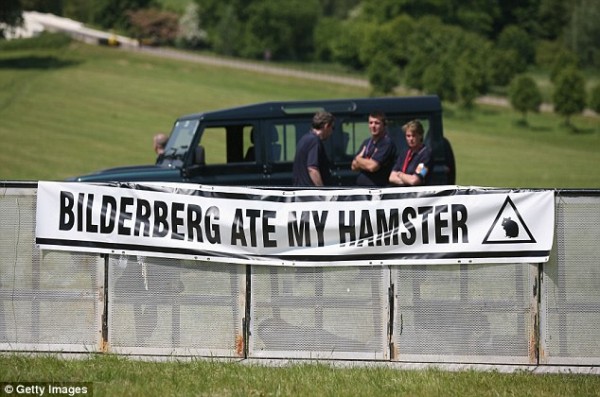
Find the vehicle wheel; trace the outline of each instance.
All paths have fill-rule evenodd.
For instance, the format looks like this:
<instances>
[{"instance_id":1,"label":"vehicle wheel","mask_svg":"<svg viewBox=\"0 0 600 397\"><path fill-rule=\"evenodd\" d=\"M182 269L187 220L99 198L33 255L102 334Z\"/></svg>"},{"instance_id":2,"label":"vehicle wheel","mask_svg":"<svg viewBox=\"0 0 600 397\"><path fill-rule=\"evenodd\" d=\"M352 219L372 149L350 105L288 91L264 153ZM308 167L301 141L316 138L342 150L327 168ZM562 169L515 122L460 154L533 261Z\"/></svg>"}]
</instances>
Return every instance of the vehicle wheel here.
<instances>
[{"instance_id":1,"label":"vehicle wheel","mask_svg":"<svg viewBox=\"0 0 600 397\"><path fill-rule=\"evenodd\" d=\"M446 165L448 168L448 179L447 183L450 185L456 184L456 170L455 159L451 145L447 138L443 138L443 147L446 161Z\"/></svg>"}]
</instances>

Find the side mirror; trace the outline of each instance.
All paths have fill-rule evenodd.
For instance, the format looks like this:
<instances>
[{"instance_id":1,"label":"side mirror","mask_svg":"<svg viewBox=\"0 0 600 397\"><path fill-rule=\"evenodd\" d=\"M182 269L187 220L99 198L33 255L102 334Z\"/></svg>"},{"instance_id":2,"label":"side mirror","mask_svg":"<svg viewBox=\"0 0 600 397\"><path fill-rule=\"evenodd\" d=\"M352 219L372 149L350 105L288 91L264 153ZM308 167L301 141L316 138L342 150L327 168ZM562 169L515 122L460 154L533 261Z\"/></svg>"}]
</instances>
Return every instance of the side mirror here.
<instances>
[{"instance_id":1,"label":"side mirror","mask_svg":"<svg viewBox=\"0 0 600 397\"><path fill-rule=\"evenodd\" d=\"M199 175L206 166L207 165L201 164L192 164L192 165L185 167L181 168L181 173L184 178L190 178Z\"/></svg>"}]
</instances>

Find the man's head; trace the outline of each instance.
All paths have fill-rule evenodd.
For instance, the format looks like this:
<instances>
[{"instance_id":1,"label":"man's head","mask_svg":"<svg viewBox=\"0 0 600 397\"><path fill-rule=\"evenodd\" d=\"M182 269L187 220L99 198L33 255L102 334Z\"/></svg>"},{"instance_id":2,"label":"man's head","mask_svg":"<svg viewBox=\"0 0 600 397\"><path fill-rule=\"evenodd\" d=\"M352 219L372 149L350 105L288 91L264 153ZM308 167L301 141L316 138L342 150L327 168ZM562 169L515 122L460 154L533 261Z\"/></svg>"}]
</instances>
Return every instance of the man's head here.
<instances>
[{"instance_id":1,"label":"man's head","mask_svg":"<svg viewBox=\"0 0 600 397\"><path fill-rule=\"evenodd\" d=\"M164 152L165 147L168 140L168 136L165 134L161 133L154 135L153 142L153 146L155 151L157 155L163 154Z\"/></svg>"},{"instance_id":2,"label":"man's head","mask_svg":"<svg viewBox=\"0 0 600 397\"><path fill-rule=\"evenodd\" d=\"M406 141L410 149L414 149L418 148L423 144L424 136L424 129L420 121L416 120L412 120L407 123L403 126L403 130L405 134Z\"/></svg>"},{"instance_id":3,"label":"man's head","mask_svg":"<svg viewBox=\"0 0 600 397\"><path fill-rule=\"evenodd\" d=\"M318 111L314 116L312 122L312 128L319 133L320 138L323 140L327 139L332 133L334 128L335 122L335 118L330 112Z\"/></svg>"},{"instance_id":4,"label":"man's head","mask_svg":"<svg viewBox=\"0 0 600 397\"><path fill-rule=\"evenodd\" d=\"M386 119L385 114L381 111L373 111L369 116L368 123L369 121L369 130L372 137L376 140L383 136L385 133L386 123Z\"/></svg>"}]
</instances>

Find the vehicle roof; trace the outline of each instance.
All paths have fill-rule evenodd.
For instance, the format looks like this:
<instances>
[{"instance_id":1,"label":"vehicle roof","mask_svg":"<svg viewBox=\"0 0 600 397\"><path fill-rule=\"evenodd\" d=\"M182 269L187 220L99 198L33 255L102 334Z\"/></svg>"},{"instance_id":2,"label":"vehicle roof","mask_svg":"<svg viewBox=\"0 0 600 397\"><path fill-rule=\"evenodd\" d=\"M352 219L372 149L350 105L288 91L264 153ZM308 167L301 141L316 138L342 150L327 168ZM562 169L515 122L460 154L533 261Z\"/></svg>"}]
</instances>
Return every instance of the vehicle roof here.
<instances>
[{"instance_id":1,"label":"vehicle roof","mask_svg":"<svg viewBox=\"0 0 600 397\"><path fill-rule=\"evenodd\" d=\"M429 96L399 97L369 98L318 100L294 101L279 101L267 102L219 110L191 114L179 117L178 120L201 119L208 121L226 119L230 120L245 119L288 117L295 115L311 115L320 110L329 111L335 115L348 114L367 114L373 111L378 110L387 113L420 113L441 112L441 103L438 96L431 95Z\"/></svg>"}]
</instances>

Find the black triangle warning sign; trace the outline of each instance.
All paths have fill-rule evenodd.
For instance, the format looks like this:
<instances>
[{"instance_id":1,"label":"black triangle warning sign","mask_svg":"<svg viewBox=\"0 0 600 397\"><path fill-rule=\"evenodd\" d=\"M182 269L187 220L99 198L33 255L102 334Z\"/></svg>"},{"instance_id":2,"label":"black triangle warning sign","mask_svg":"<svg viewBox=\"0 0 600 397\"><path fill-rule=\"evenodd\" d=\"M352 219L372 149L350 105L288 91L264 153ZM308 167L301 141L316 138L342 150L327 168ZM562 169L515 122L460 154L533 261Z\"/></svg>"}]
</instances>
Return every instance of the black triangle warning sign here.
<instances>
[{"instance_id":1,"label":"black triangle warning sign","mask_svg":"<svg viewBox=\"0 0 600 397\"><path fill-rule=\"evenodd\" d=\"M528 228L511 199L507 197L484 239L482 244L508 244L531 243L536 243L535 239Z\"/></svg>"}]
</instances>

